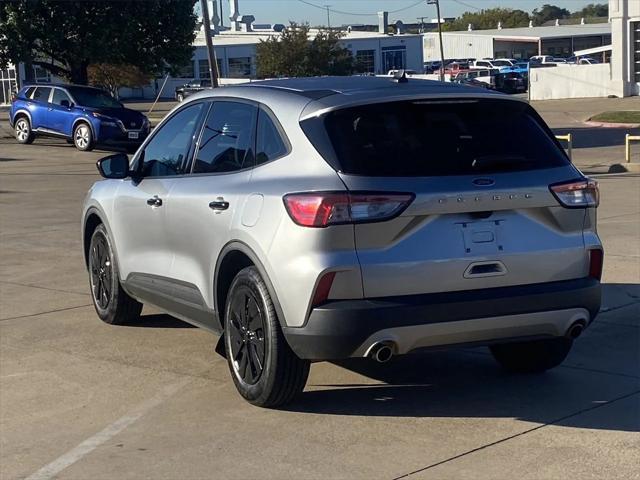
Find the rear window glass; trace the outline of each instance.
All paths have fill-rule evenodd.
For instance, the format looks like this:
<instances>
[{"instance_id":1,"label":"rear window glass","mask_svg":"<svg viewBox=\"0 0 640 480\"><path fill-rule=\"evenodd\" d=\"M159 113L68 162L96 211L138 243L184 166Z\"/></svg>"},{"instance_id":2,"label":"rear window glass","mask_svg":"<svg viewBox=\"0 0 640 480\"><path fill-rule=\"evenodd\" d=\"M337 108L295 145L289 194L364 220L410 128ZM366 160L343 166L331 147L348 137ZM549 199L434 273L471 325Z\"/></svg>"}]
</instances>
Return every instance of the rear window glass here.
<instances>
[{"instance_id":1,"label":"rear window glass","mask_svg":"<svg viewBox=\"0 0 640 480\"><path fill-rule=\"evenodd\" d=\"M548 168L566 165L569 161L536 117L535 112L525 103L500 100L473 100L469 101L419 101L384 103L342 109L329 113L323 121L335 152L338 169L344 173L373 176L419 176L470 175L478 173L495 173Z\"/></svg>"}]
</instances>

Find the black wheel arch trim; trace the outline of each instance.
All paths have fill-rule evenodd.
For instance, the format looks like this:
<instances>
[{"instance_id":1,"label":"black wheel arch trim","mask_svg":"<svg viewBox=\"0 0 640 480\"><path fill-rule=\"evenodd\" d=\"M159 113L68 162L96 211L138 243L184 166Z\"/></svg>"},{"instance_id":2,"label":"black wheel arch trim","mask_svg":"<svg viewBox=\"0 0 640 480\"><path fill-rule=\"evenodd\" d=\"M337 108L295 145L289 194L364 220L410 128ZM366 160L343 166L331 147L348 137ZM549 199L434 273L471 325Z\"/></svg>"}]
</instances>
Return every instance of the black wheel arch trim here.
<instances>
[{"instance_id":1,"label":"black wheel arch trim","mask_svg":"<svg viewBox=\"0 0 640 480\"><path fill-rule=\"evenodd\" d=\"M88 220L91 215L94 215L98 217L100 221L100 223L104 225L111 240L111 246L118 265L120 265L119 258L116 245L114 240L114 236L110 227L109 223L105 220L106 216L99 208L95 206L90 206L86 211L83 218L81 236L83 248L83 256L85 261L85 265L88 265L87 251L85 249L85 237ZM120 280L123 281L122 277Z\"/></svg>"},{"instance_id":2,"label":"black wheel arch trim","mask_svg":"<svg viewBox=\"0 0 640 480\"><path fill-rule=\"evenodd\" d=\"M234 251L239 251L247 256L258 270L267 287L268 291L270 295L280 323L283 328L287 326L286 320L281 306L274 287L270 279L264 266L250 246L243 242L238 240L232 240L223 247L218 257L214 272L214 281L213 285L214 291L214 309L219 315L220 320L224 325L224 314L219 308L217 290L219 269L226 255Z\"/></svg>"},{"instance_id":3,"label":"black wheel arch trim","mask_svg":"<svg viewBox=\"0 0 640 480\"><path fill-rule=\"evenodd\" d=\"M9 122L11 128L14 128L16 119L20 114L23 114L28 118L30 126L32 127L32 120L30 112L26 109L19 109L14 113L12 117L10 117ZM33 132L33 127L32 130Z\"/></svg>"},{"instance_id":4,"label":"black wheel arch trim","mask_svg":"<svg viewBox=\"0 0 640 480\"><path fill-rule=\"evenodd\" d=\"M72 125L72 133L71 137L73 140L74 136L75 130L78 124L82 122L88 125L91 131L93 139L92 140L96 143L97 139L94 127L91 121L84 117L80 117L75 120L74 121Z\"/></svg>"}]
</instances>

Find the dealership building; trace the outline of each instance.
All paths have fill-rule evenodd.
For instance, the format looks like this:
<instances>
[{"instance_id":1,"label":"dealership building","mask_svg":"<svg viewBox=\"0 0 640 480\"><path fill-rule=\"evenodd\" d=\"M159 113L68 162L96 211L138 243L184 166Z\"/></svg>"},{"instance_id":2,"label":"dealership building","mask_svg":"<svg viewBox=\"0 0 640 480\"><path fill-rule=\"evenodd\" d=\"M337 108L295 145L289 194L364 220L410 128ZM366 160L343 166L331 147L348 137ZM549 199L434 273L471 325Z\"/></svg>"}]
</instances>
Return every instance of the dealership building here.
<instances>
[{"instance_id":1,"label":"dealership building","mask_svg":"<svg viewBox=\"0 0 640 480\"><path fill-rule=\"evenodd\" d=\"M566 25L514 28L500 28L488 30L474 30L471 24L470 30L464 31L443 32L443 46L445 58L506 58L527 59L535 55L549 55L557 57L569 57L577 50L588 49L610 44L612 36L611 24L607 23ZM424 60L436 60L440 58L440 45L437 33L425 33L424 38Z\"/></svg>"}]
</instances>

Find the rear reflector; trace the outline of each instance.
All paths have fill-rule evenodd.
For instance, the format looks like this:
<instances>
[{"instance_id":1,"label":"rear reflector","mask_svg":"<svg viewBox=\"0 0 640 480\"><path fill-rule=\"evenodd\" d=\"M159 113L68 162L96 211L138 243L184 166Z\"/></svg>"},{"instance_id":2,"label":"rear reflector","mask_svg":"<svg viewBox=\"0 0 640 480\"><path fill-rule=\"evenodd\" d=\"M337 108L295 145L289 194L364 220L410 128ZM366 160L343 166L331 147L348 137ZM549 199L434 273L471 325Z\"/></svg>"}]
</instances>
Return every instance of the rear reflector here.
<instances>
[{"instance_id":1,"label":"rear reflector","mask_svg":"<svg viewBox=\"0 0 640 480\"><path fill-rule=\"evenodd\" d=\"M329 272L324 275L320 280L316 288L312 302L312 307L317 306L325 302L328 298L329 294L333 281L335 277L335 272Z\"/></svg>"},{"instance_id":2,"label":"rear reflector","mask_svg":"<svg viewBox=\"0 0 640 480\"><path fill-rule=\"evenodd\" d=\"M594 278L600 280L602 276L603 266L603 250L599 249L593 249L589 251L590 264L589 267L589 277Z\"/></svg>"},{"instance_id":3,"label":"rear reflector","mask_svg":"<svg viewBox=\"0 0 640 480\"><path fill-rule=\"evenodd\" d=\"M283 200L288 213L296 224L307 227L326 227L330 225L372 222L387 220L399 215L410 204L414 197L412 193L391 193L383 192L379 193L359 192L305 192L285 195Z\"/></svg>"},{"instance_id":4,"label":"rear reflector","mask_svg":"<svg viewBox=\"0 0 640 480\"><path fill-rule=\"evenodd\" d=\"M574 208L597 207L599 203L599 191L597 182L590 179L583 179L583 180L551 185L549 188L554 195L563 206L569 208Z\"/></svg>"}]
</instances>

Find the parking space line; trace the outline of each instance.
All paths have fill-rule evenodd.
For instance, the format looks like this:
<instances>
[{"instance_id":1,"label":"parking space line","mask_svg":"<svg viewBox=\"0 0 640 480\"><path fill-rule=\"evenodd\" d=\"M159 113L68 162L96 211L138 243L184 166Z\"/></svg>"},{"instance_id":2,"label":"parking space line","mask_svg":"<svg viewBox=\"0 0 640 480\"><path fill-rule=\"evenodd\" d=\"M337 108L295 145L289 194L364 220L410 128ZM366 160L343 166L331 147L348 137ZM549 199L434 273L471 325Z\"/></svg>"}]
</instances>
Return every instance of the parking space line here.
<instances>
[{"instance_id":1,"label":"parking space line","mask_svg":"<svg viewBox=\"0 0 640 480\"><path fill-rule=\"evenodd\" d=\"M88 438L72 449L37 471L26 478L26 480L49 480L53 478L65 469L74 464L103 444L124 430L167 399L183 389L193 379L189 378L185 378L166 387L156 396L141 403L130 412L109 425L101 431Z\"/></svg>"},{"instance_id":2,"label":"parking space line","mask_svg":"<svg viewBox=\"0 0 640 480\"><path fill-rule=\"evenodd\" d=\"M42 312L18 316L5 318L0 318L0 322L18 319L32 317L37 316L64 311L92 306L92 304L85 304L76 306L68 307Z\"/></svg>"},{"instance_id":3,"label":"parking space line","mask_svg":"<svg viewBox=\"0 0 640 480\"><path fill-rule=\"evenodd\" d=\"M393 478L393 480L400 480L423 472L466 456L479 451L504 443L508 441L538 430L548 426L551 426L568 419L612 404L621 400L631 397L640 393L640 389L629 393L584 409L540 425L487 444L467 451L449 458L429 465L405 474Z\"/></svg>"},{"instance_id":4,"label":"parking space line","mask_svg":"<svg viewBox=\"0 0 640 480\"><path fill-rule=\"evenodd\" d=\"M12 282L3 280L0 280L0 283L11 285L24 287L51 291L79 295L87 296L91 294L87 292L77 292L66 290L29 284L25 284L16 282Z\"/></svg>"}]
</instances>

